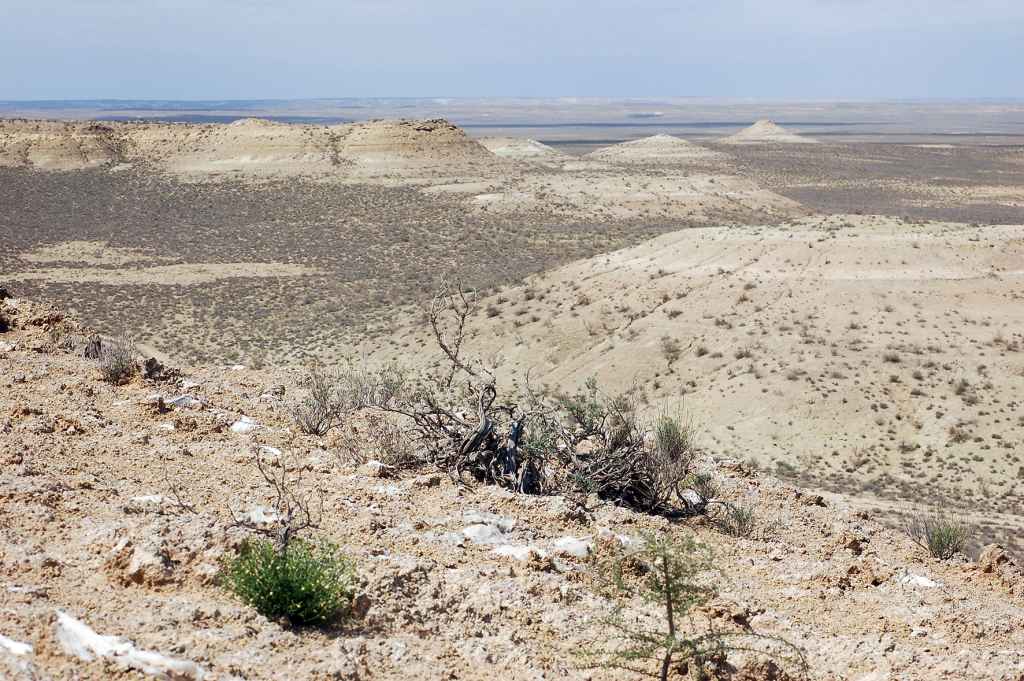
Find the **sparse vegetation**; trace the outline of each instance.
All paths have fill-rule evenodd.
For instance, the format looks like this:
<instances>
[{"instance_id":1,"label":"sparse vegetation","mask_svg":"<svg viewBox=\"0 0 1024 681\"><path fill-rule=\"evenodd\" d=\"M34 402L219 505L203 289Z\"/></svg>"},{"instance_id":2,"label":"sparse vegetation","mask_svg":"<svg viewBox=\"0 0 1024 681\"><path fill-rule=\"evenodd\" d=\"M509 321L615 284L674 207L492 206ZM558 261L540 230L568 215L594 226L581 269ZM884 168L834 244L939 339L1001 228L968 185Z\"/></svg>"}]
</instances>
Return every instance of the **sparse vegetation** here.
<instances>
[{"instance_id":1,"label":"sparse vegetation","mask_svg":"<svg viewBox=\"0 0 1024 681\"><path fill-rule=\"evenodd\" d=\"M973 533L973 528L963 520L938 514L917 514L912 516L905 526L905 530L908 536L917 544L928 551L933 557L943 560L951 558L955 555L964 551Z\"/></svg>"},{"instance_id":2,"label":"sparse vegetation","mask_svg":"<svg viewBox=\"0 0 1024 681\"><path fill-rule=\"evenodd\" d=\"M616 599L612 613L603 620L614 643L609 648L595 641L594 649L583 654L588 666L614 669L653 677L665 681L680 673L699 679L717 678L728 668L729 653L740 651L762 655L802 670L807 667L803 654L797 647L782 639L746 630L721 630L709 619L705 627L697 629L694 613L712 601L718 593L712 577L718 567L710 551L690 537L675 538L666 533L646 535L641 551L637 553L611 557L598 562L598 580L604 592ZM625 615L624 601L639 599L659 612L658 618L648 620Z\"/></svg>"},{"instance_id":3,"label":"sparse vegetation","mask_svg":"<svg viewBox=\"0 0 1024 681\"><path fill-rule=\"evenodd\" d=\"M682 350L679 343L676 339L666 335L661 338L661 348L662 354L665 358L670 368L680 358Z\"/></svg>"},{"instance_id":4,"label":"sparse vegetation","mask_svg":"<svg viewBox=\"0 0 1024 681\"><path fill-rule=\"evenodd\" d=\"M282 550L269 540L252 540L244 544L238 555L226 561L222 578L227 588L267 618L284 618L294 625L324 625L333 623L346 615L350 607L355 593L356 579L354 565L334 544L327 542L313 543L298 538Z\"/></svg>"},{"instance_id":5,"label":"sparse vegetation","mask_svg":"<svg viewBox=\"0 0 1024 681\"><path fill-rule=\"evenodd\" d=\"M757 519L755 506L727 503L721 506L722 510L714 518L715 525L724 533L737 538L748 538L752 536L757 526Z\"/></svg>"},{"instance_id":6,"label":"sparse vegetation","mask_svg":"<svg viewBox=\"0 0 1024 681\"><path fill-rule=\"evenodd\" d=\"M344 410L344 405L338 392L338 378L315 365L308 368L304 381L306 393L302 398L292 403L289 408L292 419L301 432L311 435L322 436L338 425Z\"/></svg>"},{"instance_id":7,"label":"sparse vegetation","mask_svg":"<svg viewBox=\"0 0 1024 681\"><path fill-rule=\"evenodd\" d=\"M98 353L97 361L103 380L116 385L129 381L138 371L137 353L134 340L130 335L125 334L115 341L101 341Z\"/></svg>"}]
</instances>

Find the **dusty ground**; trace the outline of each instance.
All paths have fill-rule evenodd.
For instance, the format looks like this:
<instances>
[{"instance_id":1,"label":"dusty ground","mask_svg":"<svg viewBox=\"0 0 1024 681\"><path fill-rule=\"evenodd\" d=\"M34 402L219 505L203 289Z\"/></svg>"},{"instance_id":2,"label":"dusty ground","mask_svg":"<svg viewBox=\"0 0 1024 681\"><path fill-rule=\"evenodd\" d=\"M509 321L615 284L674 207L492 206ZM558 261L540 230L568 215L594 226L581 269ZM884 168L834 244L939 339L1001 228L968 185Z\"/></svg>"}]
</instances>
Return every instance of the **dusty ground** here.
<instances>
[{"instance_id":1,"label":"dusty ground","mask_svg":"<svg viewBox=\"0 0 1024 681\"><path fill-rule=\"evenodd\" d=\"M808 208L824 213L862 213L983 224L1024 224L1024 206L1021 193L1024 186L1024 146L988 146L961 144L939 144L931 145L866 143L770 146L760 145L721 145L730 155L732 163L722 170L755 180L759 185L797 201Z\"/></svg>"},{"instance_id":2,"label":"dusty ground","mask_svg":"<svg viewBox=\"0 0 1024 681\"><path fill-rule=\"evenodd\" d=\"M21 299L0 304L13 329L0 335L0 583L0 673L9 679L143 678L109 660L83 661L69 655L56 636L62 611L103 635L129 638L137 648L181 661L180 679L344 678L619 679L623 674L581 669L578 654L604 633L597 620L612 604L593 590L590 558L560 553L558 540L574 536L602 551L650 529L696 537L712 546L723 573L721 594L705 614L721 627L784 636L804 649L814 679L1020 679L1024 671L1024 596L1019 568L991 547L979 562L933 560L904 537L881 526L872 513L852 510L841 497L808 494L763 474L750 474L710 438L703 466L720 480L726 498L757 504L760 521L758 539L732 539L697 521L672 523L599 502L574 520L563 498L511 496L494 488L459 489L429 469L396 478L373 477L356 463L340 461L335 442L295 434L275 395L295 393L294 373L192 368L175 381L114 386L101 382L93 363L53 345L76 330L57 312ZM244 537L228 513L269 503L252 462L256 454L303 471L306 483L325 486L328 496L322 533L340 542L355 559L362 579L359 618L332 632L290 630L255 613L215 585L218 560ZM152 399L186 394L195 405L158 413ZM462 532L472 524L490 527L495 544L473 544ZM737 655L738 679L765 678L766 670ZM259 425L246 435L228 429L244 415ZM499 554L502 548L549 556L522 561ZM629 602L630 613L645 614L638 602Z\"/></svg>"}]
</instances>

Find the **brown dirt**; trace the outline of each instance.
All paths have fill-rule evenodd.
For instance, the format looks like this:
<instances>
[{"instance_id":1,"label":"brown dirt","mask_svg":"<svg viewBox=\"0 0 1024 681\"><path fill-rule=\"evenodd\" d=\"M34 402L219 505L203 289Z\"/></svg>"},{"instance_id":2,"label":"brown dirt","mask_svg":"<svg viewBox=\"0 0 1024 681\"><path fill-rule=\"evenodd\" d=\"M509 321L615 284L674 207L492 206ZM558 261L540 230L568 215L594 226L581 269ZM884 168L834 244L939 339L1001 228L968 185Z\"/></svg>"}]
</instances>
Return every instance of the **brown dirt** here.
<instances>
[{"instance_id":1,"label":"brown dirt","mask_svg":"<svg viewBox=\"0 0 1024 681\"><path fill-rule=\"evenodd\" d=\"M20 300L0 304L14 328L0 336L0 582L0 642L30 644L34 651L17 656L7 644L0 646L0 669L7 678L145 678L110 661L81 661L67 654L55 638L56 612L66 612L103 635L126 636L138 648L200 665L207 679L335 678L622 679L623 673L582 670L577 654L606 633L598 619L612 604L592 588L590 561L554 552L557 539L608 534L636 537L645 529L695 537L711 546L725 575L722 594L706 612L720 627L783 636L805 650L813 679L1017 679L1024 670L1024 603L1018 569L1004 553L989 548L980 563L932 560L908 540L832 495L823 499L721 458L726 453L712 445L703 464L720 480L725 498L756 504L763 520L761 539L733 539L695 521L673 523L597 502L588 518L573 517L560 497L517 497L492 488L460 489L430 470L390 479L373 477L337 458L335 441L296 435L273 394L295 391L295 374L191 368L174 383L105 384L90 362L52 345L78 328L58 311ZM281 464L304 469L306 482L327 488L327 511L321 532L342 544L355 560L361 577L361 616L335 631L293 630L259 616L216 585L217 564L244 538L227 511L267 503L267 493L250 461L262 445L280 449ZM519 561L499 555L491 546L453 541L472 522L496 522L488 513L514 521L503 541L545 551L552 559ZM183 394L202 400L201 408L154 410L153 395ZM771 670L764 663L736 655L737 679L760 678ZM243 436L226 428L244 414L261 425ZM627 613L646 617L642 603L627 601Z\"/></svg>"}]
</instances>

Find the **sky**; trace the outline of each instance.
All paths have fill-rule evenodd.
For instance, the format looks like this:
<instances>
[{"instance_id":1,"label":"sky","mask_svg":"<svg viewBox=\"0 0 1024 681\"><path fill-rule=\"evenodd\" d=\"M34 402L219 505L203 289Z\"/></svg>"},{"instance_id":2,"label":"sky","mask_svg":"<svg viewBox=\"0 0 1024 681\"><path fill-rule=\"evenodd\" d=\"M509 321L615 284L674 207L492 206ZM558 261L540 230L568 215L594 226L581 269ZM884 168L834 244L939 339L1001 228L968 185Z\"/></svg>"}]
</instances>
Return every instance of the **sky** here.
<instances>
[{"instance_id":1,"label":"sky","mask_svg":"<svg viewBox=\"0 0 1024 681\"><path fill-rule=\"evenodd\" d=\"M564 96L635 97L684 96L825 99L1024 98L1024 0L539 0L0 0L0 99L266 99L270 98Z\"/></svg>"}]
</instances>

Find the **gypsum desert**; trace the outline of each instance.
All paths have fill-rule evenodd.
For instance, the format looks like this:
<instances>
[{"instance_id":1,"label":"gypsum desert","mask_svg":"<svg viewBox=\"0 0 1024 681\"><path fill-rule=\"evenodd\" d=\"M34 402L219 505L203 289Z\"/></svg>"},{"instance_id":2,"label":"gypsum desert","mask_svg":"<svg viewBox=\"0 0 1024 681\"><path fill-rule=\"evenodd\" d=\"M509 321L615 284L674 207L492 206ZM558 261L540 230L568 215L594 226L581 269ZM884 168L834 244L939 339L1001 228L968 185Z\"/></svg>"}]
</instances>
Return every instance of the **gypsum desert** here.
<instances>
[{"instance_id":1,"label":"gypsum desert","mask_svg":"<svg viewBox=\"0 0 1024 681\"><path fill-rule=\"evenodd\" d=\"M1024 153L1013 147L831 144L764 122L738 134L697 143L662 134L580 154L522 137L472 139L447 121L388 121L318 127L245 120L229 125L4 121L0 141L3 247L4 473L4 670L14 678L110 677L231 678L623 678L624 672L589 668L575 652L599 645L612 601L594 582L602 558L635 550L647 532L694 537L711 548L725 577L698 617L731 634L778 637L799 648L804 664L740 650L714 672L725 678L1017 678L1021 672L1021 388L1024 381L1020 295ZM397 362L412 376L444 376L449 363L430 323L431 294L447 283L468 296L462 354L475 370L458 402L461 435L472 436L481 376L493 377L497 404L516 402L524 389L573 394L595 378L605 396L628 392L646 423L672 413L693 429L693 471L714 482L714 505L682 516L630 504L622 491L584 494L564 480L539 493L524 493L477 470L454 475L448 461L396 455L394 433L374 408L351 409L323 436L304 433L291 408L309 394L309 366L366 375ZM275 525L275 497L256 462L324 492L324 510L312 534L337 542L357 567L350 618L332 628L299 628L259 614L223 587L223 563L252 535ZM969 542L952 558L935 558L902 530L910 518L938 511L974 529ZM90 338L115 349L124 332L136 339L140 365L127 382L102 380L103 359L87 358ZM752 526L741 531L727 517L734 508L754 509ZM624 605L634 618L654 617L635 597Z\"/></svg>"}]
</instances>

